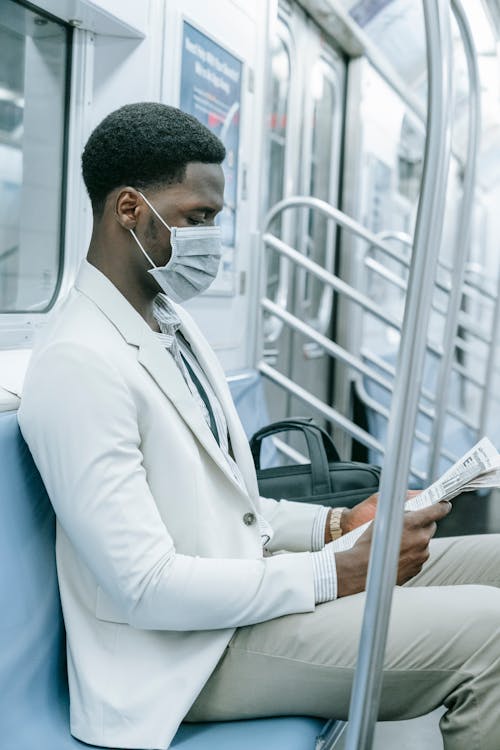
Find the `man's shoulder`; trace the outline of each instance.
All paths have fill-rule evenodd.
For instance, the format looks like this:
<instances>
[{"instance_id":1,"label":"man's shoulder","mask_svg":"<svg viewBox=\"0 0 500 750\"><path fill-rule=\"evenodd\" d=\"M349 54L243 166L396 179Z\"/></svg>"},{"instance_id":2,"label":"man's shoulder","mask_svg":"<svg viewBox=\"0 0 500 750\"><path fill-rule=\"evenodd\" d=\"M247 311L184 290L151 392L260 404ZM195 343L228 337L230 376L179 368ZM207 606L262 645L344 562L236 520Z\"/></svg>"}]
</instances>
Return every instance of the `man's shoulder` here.
<instances>
[{"instance_id":1,"label":"man's shoulder","mask_svg":"<svg viewBox=\"0 0 500 750\"><path fill-rule=\"evenodd\" d=\"M67 296L51 314L47 323L37 336L24 382L21 405L37 401L40 392L46 390L51 383L64 391L66 378L72 378L74 387L76 382L83 383L92 371L123 371L125 359L129 357L127 344L111 322L92 301L76 289L72 289Z\"/></svg>"},{"instance_id":2,"label":"man's shoulder","mask_svg":"<svg viewBox=\"0 0 500 750\"><path fill-rule=\"evenodd\" d=\"M49 409L59 412L63 406L75 398L75 394L83 389L90 390L93 386L105 389L123 380L122 374L128 365L129 347L111 322L90 299L76 289L72 289L57 309L53 311L44 329L39 333L25 377L18 419L24 431L27 424L39 421L39 415ZM41 400L47 402L42 410Z\"/></svg>"},{"instance_id":3,"label":"man's shoulder","mask_svg":"<svg viewBox=\"0 0 500 750\"><path fill-rule=\"evenodd\" d=\"M63 346L81 348L94 352L106 351L112 339L124 341L111 322L91 300L74 287L59 305L52 311L46 324L38 334L34 344L32 363L36 362L42 353L50 348Z\"/></svg>"}]
</instances>

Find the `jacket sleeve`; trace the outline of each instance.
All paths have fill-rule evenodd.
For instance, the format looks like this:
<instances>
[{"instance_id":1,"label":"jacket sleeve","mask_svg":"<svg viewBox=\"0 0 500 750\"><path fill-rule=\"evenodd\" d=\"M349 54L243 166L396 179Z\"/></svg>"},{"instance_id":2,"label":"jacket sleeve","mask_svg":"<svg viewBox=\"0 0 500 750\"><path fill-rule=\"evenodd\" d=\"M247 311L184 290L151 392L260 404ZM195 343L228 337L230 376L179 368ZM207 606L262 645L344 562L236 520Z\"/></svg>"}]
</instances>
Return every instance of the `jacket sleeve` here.
<instances>
[{"instance_id":1,"label":"jacket sleeve","mask_svg":"<svg viewBox=\"0 0 500 750\"><path fill-rule=\"evenodd\" d=\"M271 552L284 549L295 552L310 551L312 547L312 535L314 522L318 513L323 506L314 504L294 502L283 499L278 501L272 498L260 497L260 511L272 527L274 534L272 541L267 547Z\"/></svg>"},{"instance_id":2,"label":"jacket sleeve","mask_svg":"<svg viewBox=\"0 0 500 750\"><path fill-rule=\"evenodd\" d=\"M221 559L193 557L177 554L173 541L162 519L150 490L144 465L135 403L129 388L118 371L100 355L74 343L58 343L48 346L33 362L27 375L19 416L20 427L44 481L60 524L80 557L95 576L97 583L112 599L128 623L138 629L201 630L242 626L297 612L312 611L315 605L312 563L309 553L280 555L258 559Z\"/></svg>"}]
</instances>

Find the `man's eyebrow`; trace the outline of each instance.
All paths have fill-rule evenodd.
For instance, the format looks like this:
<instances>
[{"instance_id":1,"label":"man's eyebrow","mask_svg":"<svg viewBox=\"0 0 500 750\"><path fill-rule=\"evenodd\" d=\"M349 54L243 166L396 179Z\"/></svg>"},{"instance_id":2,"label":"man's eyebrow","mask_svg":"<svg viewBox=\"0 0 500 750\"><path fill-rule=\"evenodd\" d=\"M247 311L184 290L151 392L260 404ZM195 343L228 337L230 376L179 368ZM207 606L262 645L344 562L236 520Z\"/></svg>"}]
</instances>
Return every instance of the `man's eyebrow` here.
<instances>
[{"instance_id":1,"label":"man's eyebrow","mask_svg":"<svg viewBox=\"0 0 500 750\"><path fill-rule=\"evenodd\" d=\"M222 210L223 206L222 202L221 204L205 206L196 205L188 209L189 210L193 211L206 212L216 212Z\"/></svg>"}]
</instances>

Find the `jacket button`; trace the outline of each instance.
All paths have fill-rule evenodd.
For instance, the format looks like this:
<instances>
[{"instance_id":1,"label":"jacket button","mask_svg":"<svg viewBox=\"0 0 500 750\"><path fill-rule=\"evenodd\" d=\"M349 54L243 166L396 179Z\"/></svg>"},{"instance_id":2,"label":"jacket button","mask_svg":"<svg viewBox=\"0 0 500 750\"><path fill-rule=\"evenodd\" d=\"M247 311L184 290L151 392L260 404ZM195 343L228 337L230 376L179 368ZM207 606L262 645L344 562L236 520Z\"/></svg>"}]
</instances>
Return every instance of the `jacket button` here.
<instances>
[{"instance_id":1,"label":"jacket button","mask_svg":"<svg viewBox=\"0 0 500 750\"><path fill-rule=\"evenodd\" d=\"M245 525L250 526L254 524L256 520L256 517L254 513L250 512L247 512L243 517L243 521Z\"/></svg>"}]
</instances>

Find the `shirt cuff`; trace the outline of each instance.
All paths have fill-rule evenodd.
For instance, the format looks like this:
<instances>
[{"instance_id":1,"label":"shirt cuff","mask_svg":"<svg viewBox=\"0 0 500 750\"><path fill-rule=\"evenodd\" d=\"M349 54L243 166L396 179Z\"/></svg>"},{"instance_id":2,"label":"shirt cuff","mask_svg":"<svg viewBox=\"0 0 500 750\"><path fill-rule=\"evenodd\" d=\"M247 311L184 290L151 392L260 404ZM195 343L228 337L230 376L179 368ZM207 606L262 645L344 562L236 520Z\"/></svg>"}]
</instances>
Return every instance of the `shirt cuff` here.
<instances>
[{"instance_id":1,"label":"shirt cuff","mask_svg":"<svg viewBox=\"0 0 500 750\"><path fill-rule=\"evenodd\" d=\"M334 552L331 543L323 547L322 551L312 552L311 555L313 566L314 589L316 605L318 604L336 599L338 590L337 587L337 576Z\"/></svg>"},{"instance_id":2,"label":"shirt cuff","mask_svg":"<svg viewBox=\"0 0 500 750\"><path fill-rule=\"evenodd\" d=\"M331 508L323 506L320 506L313 523L311 539L311 549L313 552L321 550L325 545L325 536L327 519Z\"/></svg>"}]
</instances>

